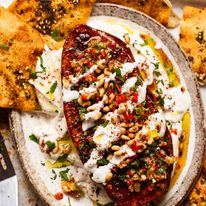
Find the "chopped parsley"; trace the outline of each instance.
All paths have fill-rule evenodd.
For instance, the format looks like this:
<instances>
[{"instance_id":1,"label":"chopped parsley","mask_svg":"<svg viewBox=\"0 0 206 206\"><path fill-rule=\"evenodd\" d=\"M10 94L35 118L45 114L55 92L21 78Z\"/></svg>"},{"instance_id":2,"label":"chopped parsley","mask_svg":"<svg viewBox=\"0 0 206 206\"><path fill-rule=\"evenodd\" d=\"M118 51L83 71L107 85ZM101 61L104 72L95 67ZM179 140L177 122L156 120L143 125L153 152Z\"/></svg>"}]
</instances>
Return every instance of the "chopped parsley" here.
<instances>
[{"instance_id":1,"label":"chopped parsley","mask_svg":"<svg viewBox=\"0 0 206 206\"><path fill-rule=\"evenodd\" d=\"M125 177L126 179L126 174L121 174L123 175L119 175L118 178L119 180L124 181Z\"/></svg>"},{"instance_id":2,"label":"chopped parsley","mask_svg":"<svg viewBox=\"0 0 206 206\"><path fill-rule=\"evenodd\" d=\"M57 42L61 41L65 38L62 36L61 37L59 30L55 29L51 32L51 37Z\"/></svg>"},{"instance_id":3,"label":"chopped parsley","mask_svg":"<svg viewBox=\"0 0 206 206\"><path fill-rule=\"evenodd\" d=\"M120 81L124 82L125 80L122 75L121 72L120 68L117 68L116 71L116 76Z\"/></svg>"},{"instance_id":4,"label":"chopped parsley","mask_svg":"<svg viewBox=\"0 0 206 206\"><path fill-rule=\"evenodd\" d=\"M63 170L59 172L61 179L61 180L68 181L70 180L70 176L69 178L68 175L69 169L68 168L65 170Z\"/></svg>"},{"instance_id":5,"label":"chopped parsley","mask_svg":"<svg viewBox=\"0 0 206 206\"><path fill-rule=\"evenodd\" d=\"M160 106L164 106L164 98L166 97L161 97L158 101L158 102Z\"/></svg>"},{"instance_id":6,"label":"chopped parsley","mask_svg":"<svg viewBox=\"0 0 206 206\"><path fill-rule=\"evenodd\" d=\"M46 68L43 64L43 59L41 55L40 58L40 66L43 72L47 71L46 70Z\"/></svg>"},{"instance_id":7,"label":"chopped parsley","mask_svg":"<svg viewBox=\"0 0 206 206\"><path fill-rule=\"evenodd\" d=\"M159 71L155 70L154 69L154 73L157 77L161 76L161 73Z\"/></svg>"},{"instance_id":8,"label":"chopped parsley","mask_svg":"<svg viewBox=\"0 0 206 206\"><path fill-rule=\"evenodd\" d=\"M148 43L145 39L144 43L140 44L141 47L145 47L144 46L148 45Z\"/></svg>"},{"instance_id":9,"label":"chopped parsley","mask_svg":"<svg viewBox=\"0 0 206 206\"><path fill-rule=\"evenodd\" d=\"M98 159L97 164L101 166L106 165L110 162L107 160L108 159L103 158L99 160Z\"/></svg>"},{"instance_id":10,"label":"chopped parsley","mask_svg":"<svg viewBox=\"0 0 206 206\"><path fill-rule=\"evenodd\" d=\"M167 68L167 72L166 70L167 75L171 75L169 74L173 73L174 70L173 67Z\"/></svg>"},{"instance_id":11,"label":"chopped parsley","mask_svg":"<svg viewBox=\"0 0 206 206\"><path fill-rule=\"evenodd\" d=\"M39 140L37 138L34 134L31 134L29 137L30 140L38 144L39 144Z\"/></svg>"},{"instance_id":12,"label":"chopped parsley","mask_svg":"<svg viewBox=\"0 0 206 206\"><path fill-rule=\"evenodd\" d=\"M0 44L0 48L5 50L9 50L9 46L8 46L4 44Z\"/></svg>"},{"instance_id":13,"label":"chopped parsley","mask_svg":"<svg viewBox=\"0 0 206 206\"><path fill-rule=\"evenodd\" d=\"M78 107L78 110L80 115L84 114L88 112L86 108L82 107Z\"/></svg>"},{"instance_id":14,"label":"chopped parsley","mask_svg":"<svg viewBox=\"0 0 206 206\"><path fill-rule=\"evenodd\" d=\"M54 176L50 179L55 180L56 180L57 176L57 175L54 169L52 169L52 172Z\"/></svg>"},{"instance_id":15,"label":"chopped parsley","mask_svg":"<svg viewBox=\"0 0 206 206\"><path fill-rule=\"evenodd\" d=\"M46 144L48 146L49 150L53 150L55 147L55 143L50 141L47 141Z\"/></svg>"},{"instance_id":16,"label":"chopped parsley","mask_svg":"<svg viewBox=\"0 0 206 206\"><path fill-rule=\"evenodd\" d=\"M159 69L159 62L154 63L153 61L152 63L155 67L155 69Z\"/></svg>"},{"instance_id":17,"label":"chopped parsley","mask_svg":"<svg viewBox=\"0 0 206 206\"><path fill-rule=\"evenodd\" d=\"M41 71L33 72L31 68L27 68L27 70L29 73L29 78L32 79L37 79L38 76L36 75L39 73L43 73L43 71Z\"/></svg>"},{"instance_id":18,"label":"chopped parsley","mask_svg":"<svg viewBox=\"0 0 206 206\"><path fill-rule=\"evenodd\" d=\"M159 88L155 91L159 94L163 94L163 90L160 88Z\"/></svg>"},{"instance_id":19,"label":"chopped parsley","mask_svg":"<svg viewBox=\"0 0 206 206\"><path fill-rule=\"evenodd\" d=\"M109 125L109 120L108 120L102 124L102 127L105 127L103 128L107 127L108 123Z\"/></svg>"},{"instance_id":20,"label":"chopped parsley","mask_svg":"<svg viewBox=\"0 0 206 206\"><path fill-rule=\"evenodd\" d=\"M55 81L50 88L49 92L47 93L53 94L55 91L57 87L57 81Z\"/></svg>"}]
</instances>

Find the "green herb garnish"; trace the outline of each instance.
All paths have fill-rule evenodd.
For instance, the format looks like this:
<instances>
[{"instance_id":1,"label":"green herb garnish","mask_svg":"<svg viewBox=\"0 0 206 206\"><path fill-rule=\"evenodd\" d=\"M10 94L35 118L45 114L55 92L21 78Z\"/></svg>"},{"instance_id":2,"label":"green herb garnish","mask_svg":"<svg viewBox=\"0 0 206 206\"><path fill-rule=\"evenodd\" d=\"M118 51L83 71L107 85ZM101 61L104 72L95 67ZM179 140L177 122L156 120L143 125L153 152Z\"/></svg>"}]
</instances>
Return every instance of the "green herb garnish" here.
<instances>
[{"instance_id":1,"label":"green herb garnish","mask_svg":"<svg viewBox=\"0 0 206 206\"><path fill-rule=\"evenodd\" d=\"M65 170L60 171L60 173L59 173L62 180L67 181L71 180L70 179L70 177L68 177L69 168L68 170L68 168Z\"/></svg>"},{"instance_id":2,"label":"green herb garnish","mask_svg":"<svg viewBox=\"0 0 206 206\"><path fill-rule=\"evenodd\" d=\"M55 175L50 179L55 180L56 180L57 176L56 171L55 173L54 169L52 169L52 173Z\"/></svg>"},{"instance_id":3,"label":"green herb garnish","mask_svg":"<svg viewBox=\"0 0 206 206\"><path fill-rule=\"evenodd\" d=\"M107 127L108 123L109 125L109 120L108 120L102 124L102 127L105 127L103 128Z\"/></svg>"},{"instance_id":4,"label":"green herb garnish","mask_svg":"<svg viewBox=\"0 0 206 206\"><path fill-rule=\"evenodd\" d=\"M71 206L70 198L68 196L68 205Z\"/></svg>"},{"instance_id":5,"label":"green herb garnish","mask_svg":"<svg viewBox=\"0 0 206 206\"><path fill-rule=\"evenodd\" d=\"M34 134L31 134L29 137L31 141L35 142L35 143L39 144L39 140L37 138Z\"/></svg>"},{"instance_id":6,"label":"green herb garnish","mask_svg":"<svg viewBox=\"0 0 206 206\"><path fill-rule=\"evenodd\" d=\"M9 50L9 46L8 46L4 44L0 44L0 48L5 50Z\"/></svg>"},{"instance_id":7,"label":"green herb garnish","mask_svg":"<svg viewBox=\"0 0 206 206\"><path fill-rule=\"evenodd\" d=\"M55 143L50 141L47 141L46 144L48 146L49 150L53 150L55 147Z\"/></svg>"},{"instance_id":8,"label":"green herb garnish","mask_svg":"<svg viewBox=\"0 0 206 206\"><path fill-rule=\"evenodd\" d=\"M159 69L159 62L154 63L153 61L152 63L155 67L155 69Z\"/></svg>"},{"instance_id":9,"label":"green herb garnish","mask_svg":"<svg viewBox=\"0 0 206 206\"><path fill-rule=\"evenodd\" d=\"M81 115L87 113L88 113L87 109L83 107L78 107L79 114Z\"/></svg>"},{"instance_id":10,"label":"green herb garnish","mask_svg":"<svg viewBox=\"0 0 206 206\"><path fill-rule=\"evenodd\" d=\"M110 162L106 159L102 158L103 159L98 160L97 163L99 165L104 166L102 165L106 165Z\"/></svg>"},{"instance_id":11,"label":"green herb garnish","mask_svg":"<svg viewBox=\"0 0 206 206\"><path fill-rule=\"evenodd\" d=\"M167 68L167 72L166 70L168 76L172 73L173 73L174 70L173 67Z\"/></svg>"},{"instance_id":12,"label":"green herb garnish","mask_svg":"<svg viewBox=\"0 0 206 206\"><path fill-rule=\"evenodd\" d=\"M64 38L65 37L61 36L59 30L55 29L51 32L51 37L56 41L58 42L63 40Z\"/></svg>"},{"instance_id":13,"label":"green herb garnish","mask_svg":"<svg viewBox=\"0 0 206 206\"><path fill-rule=\"evenodd\" d=\"M159 88L155 91L159 94L163 94L163 90L160 88Z\"/></svg>"},{"instance_id":14,"label":"green herb garnish","mask_svg":"<svg viewBox=\"0 0 206 206\"><path fill-rule=\"evenodd\" d=\"M119 175L118 178L119 180L124 181L125 177L126 179L126 174L121 174L123 175Z\"/></svg>"},{"instance_id":15,"label":"green herb garnish","mask_svg":"<svg viewBox=\"0 0 206 206\"><path fill-rule=\"evenodd\" d=\"M40 58L40 66L43 72L47 71L46 70L46 68L43 64L43 59L41 55Z\"/></svg>"},{"instance_id":16,"label":"green herb garnish","mask_svg":"<svg viewBox=\"0 0 206 206\"><path fill-rule=\"evenodd\" d=\"M57 87L57 81L55 81L50 88L49 93L52 94L54 93Z\"/></svg>"},{"instance_id":17,"label":"green herb garnish","mask_svg":"<svg viewBox=\"0 0 206 206\"><path fill-rule=\"evenodd\" d=\"M116 76L120 81L124 82L125 80L122 75L121 72L120 68L117 68L116 71Z\"/></svg>"}]
</instances>

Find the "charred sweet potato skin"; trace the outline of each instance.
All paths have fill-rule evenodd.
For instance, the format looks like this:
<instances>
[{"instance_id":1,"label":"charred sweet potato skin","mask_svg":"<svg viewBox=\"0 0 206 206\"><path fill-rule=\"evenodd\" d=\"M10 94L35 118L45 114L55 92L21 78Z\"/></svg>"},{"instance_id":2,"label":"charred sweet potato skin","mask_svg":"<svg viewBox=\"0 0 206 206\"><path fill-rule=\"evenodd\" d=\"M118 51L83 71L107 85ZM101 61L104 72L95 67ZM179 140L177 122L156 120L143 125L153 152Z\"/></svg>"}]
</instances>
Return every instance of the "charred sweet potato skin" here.
<instances>
[{"instance_id":1,"label":"charred sweet potato skin","mask_svg":"<svg viewBox=\"0 0 206 206\"><path fill-rule=\"evenodd\" d=\"M78 66L73 66L72 63L73 59L81 60L82 56L87 54L88 42L92 39L96 38L100 39L100 42L107 43L107 49L109 48L111 51L110 61L117 61L121 63L130 62L134 62L134 58L130 50L124 42L115 37L100 31L91 28L85 25L80 25L73 30L69 35L64 45L62 59L62 78L69 78L70 75L74 75L78 70ZM155 184L150 180L146 181L142 184L139 192L132 192L128 189L128 185L123 181L118 178L118 176L123 175L128 172L127 168L122 170L117 168L113 169L116 173L111 180L106 183L105 188L108 194L117 206L127 206L125 205L138 206L145 205L149 203L166 192L169 188L172 166L169 166L166 171L167 175L165 179ZM64 102L64 111L67 122L69 132L79 152L82 162L85 163L89 158L92 148L90 142L92 135L95 132L91 129L89 129L85 137L82 127L82 123L78 109L78 104L74 102ZM149 115L158 112L152 95L148 89L147 94L145 107L148 112L145 112L144 117L140 121L147 119ZM167 128L165 135L161 137L157 145L162 141L166 142L168 143L160 148L165 151L166 155L171 156L173 153L171 136ZM149 155L143 152L141 155L138 155L131 158L132 161L140 159L141 160L148 159ZM91 67L96 57L91 55L89 61L88 66ZM137 76L139 71L135 70L128 76ZM82 144L84 144L84 148L82 150ZM79 83L86 84L83 81ZM155 150L151 147L151 151ZM155 155L154 159L158 157Z\"/></svg>"}]
</instances>

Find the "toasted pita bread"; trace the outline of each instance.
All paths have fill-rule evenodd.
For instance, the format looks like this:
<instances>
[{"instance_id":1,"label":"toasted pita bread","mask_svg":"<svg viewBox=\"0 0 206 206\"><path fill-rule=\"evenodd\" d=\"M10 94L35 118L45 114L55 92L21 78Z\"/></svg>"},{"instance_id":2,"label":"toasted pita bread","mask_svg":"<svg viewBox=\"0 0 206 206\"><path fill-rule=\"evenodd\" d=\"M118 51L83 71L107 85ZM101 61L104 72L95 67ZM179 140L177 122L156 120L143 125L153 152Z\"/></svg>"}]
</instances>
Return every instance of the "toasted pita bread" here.
<instances>
[{"instance_id":1,"label":"toasted pita bread","mask_svg":"<svg viewBox=\"0 0 206 206\"><path fill-rule=\"evenodd\" d=\"M205 159L202 172L200 177L194 188L191 193L189 197L190 204L192 205L205 206L206 204L206 161Z\"/></svg>"},{"instance_id":2,"label":"toasted pita bread","mask_svg":"<svg viewBox=\"0 0 206 206\"><path fill-rule=\"evenodd\" d=\"M201 9L196 8L188 6L184 7L183 19L181 20L180 29L180 38L179 42L182 47L187 55L190 62L193 70L196 74L199 81L201 85L206 85L206 20L205 22L206 14L206 9L201 10Z\"/></svg>"},{"instance_id":3,"label":"toasted pita bread","mask_svg":"<svg viewBox=\"0 0 206 206\"><path fill-rule=\"evenodd\" d=\"M60 0L62 1L56 0L17 0L9 7L9 11L10 11L21 18L25 22L30 24L32 27L37 29L41 33L43 37L45 42L47 43L50 48L57 49L63 46L64 39L73 28L77 25L85 23L90 15L95 0Z\"/></svg>"},{"instance_id":4,"label":"toasted pita bread","mask_svg":"<svg viewBox=\"0 0 206 206\"><path fill-rule=\"evenodd\" d=\"M29 75L27 68L31 68L34 72L37 59L38 56L43 52L44 44L41 38L38 33L28 25L24 23L17 17L0 6L0 66L0 107L7 108L14 108L24 110L34 110L37 104L36 99L35 91L33 87L28 83Z\"/></svg>"},{"instance_id":5,"label":"toasted pita bread","mask_svg":"<svg viewBox=\"0 0 206 206\"><path fill-rule=\"evenodd\" d=\"M179 22L174 14L173 15L172 9L172 5L169 0L149 0L145 1L139 0L130 1L120 0L97 0L97 2L104 3L113 3L123 5L140 11L149 15L158 21L162 24L166 26L173 27L177 26L177 25Z\"/></svg>"}]
</instances>

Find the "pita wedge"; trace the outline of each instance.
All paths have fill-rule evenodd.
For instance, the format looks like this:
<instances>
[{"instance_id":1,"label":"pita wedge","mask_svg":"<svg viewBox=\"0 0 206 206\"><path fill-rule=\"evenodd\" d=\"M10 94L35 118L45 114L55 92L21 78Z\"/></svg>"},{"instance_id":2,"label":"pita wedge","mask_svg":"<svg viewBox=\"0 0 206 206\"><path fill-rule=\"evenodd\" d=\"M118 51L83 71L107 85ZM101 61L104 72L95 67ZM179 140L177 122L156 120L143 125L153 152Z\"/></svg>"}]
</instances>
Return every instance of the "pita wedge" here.
<instances>
[{"instance_id":1,"label":"pita wedge","mask_svg":"<svg viewBox=\"0 0 206 206\"><path fill-rule=\"evenodd\" d=\"M104 3L113 3L118 4L132 8L142 12L150 16L158 21L162 24L169 27L175 27L179 22L179 21L175 15L173 13L172 9L172 5L169 0L149 0L145 1L139 0L130 1L120 0L97 0L97 2Z\"/></svg>"},{"instance_id":2,"label":"pita wedge","mask_svg":"<svg viewBox=\"0 0 206 206\"><path fill-rule=\"evenodd\" d=\"M187 5L184 9L183 17L181 21L180 28L180 38L179 42L182 47L187 55L190 62L193 70L196 74L197 78L201 85L206 85L206 20L205 22L206 16L206 9L201 10L201 9L196 8L188 6Z\"/></svg>"},{"instance_id":3,"label":"pita wedge","mask_svg":"<svg viewBox=\"0 0 206 206\"><path fill-rule=\"evenodd\" d=\"M57 49L62 47L65 38L72 29L77 25L86 23L87 20L91 13L92 8L95 0L80 0L82 1L76 0L17 0L10 6L9 10L13 13L18 16L24 21L29 24L34 28L38 30L42 35L44 40L50 48Z\"/></svg>"},{"instance_id":4,"label":"pita wedge","mask_svg":"<svg viewBox=\"0 0 206 206\"><path fill-rule=\"evenodd\" d=\"M34 71L37 59L37 58L43 51L44 44L41 38L38 33L28 25L23 22L17 17L8 11L1 7L0 8L0 72L0 107L7 108L12 108L24 110L34 110L37 104L35 92L34 88L28 83L29 75L28 68L30 68L30 71Z\"/></svg>"}]
</instances>

